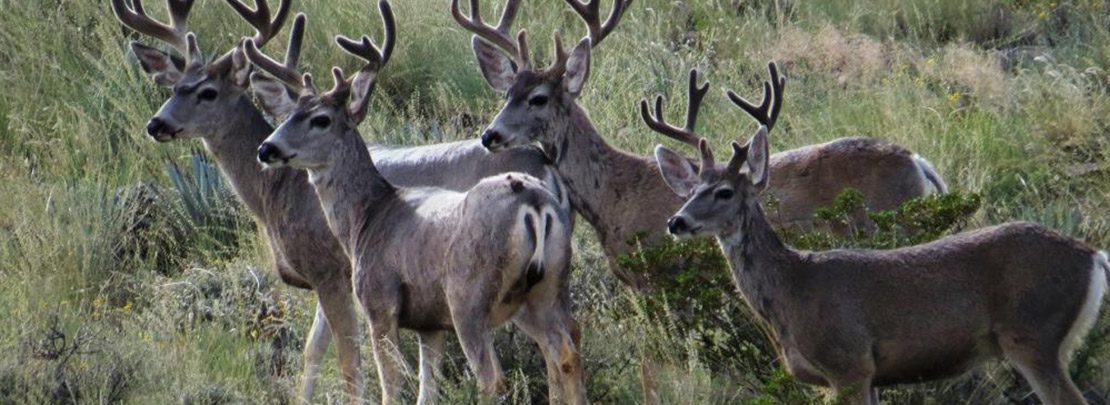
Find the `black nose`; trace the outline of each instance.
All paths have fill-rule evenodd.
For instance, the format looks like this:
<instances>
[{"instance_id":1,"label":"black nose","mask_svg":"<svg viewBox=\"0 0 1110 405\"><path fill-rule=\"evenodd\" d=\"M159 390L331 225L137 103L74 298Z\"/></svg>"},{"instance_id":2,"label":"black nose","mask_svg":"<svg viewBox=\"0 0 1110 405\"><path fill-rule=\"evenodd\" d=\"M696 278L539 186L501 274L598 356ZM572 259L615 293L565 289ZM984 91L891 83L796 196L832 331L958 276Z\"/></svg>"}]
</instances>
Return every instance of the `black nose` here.
<instances>
[{"instance_id":1,"label":"black nose","mask_svg":"<svg viewBox=\"0 0 1110 405\"><path fill-rule=\"evenodd\" d=\"M498 131L491 129L486 129L483 134L481 138L482 144L485 148L489 149L494 146L502 143L503 139L502 135Z\"/></svg>"},{"instance_id":2,"label":"black nose","mask_svg":"<svg viewBox=\"0 0 1110 405\"><path fill-rule=\"evenodd\" d=\"M166 125L164 121L158 117L154 117L148 121L146 128L147 134L152 137L156 137L165 131Z\"/></svg>"},{"instance_id":3,"label":"black nose","mask_svg":"<svg viewBox=\"0 0 1110 405\"><path fill-rule=\"evenodd\" d=\"M678 234L689 229L689 227L686 221L683 217L679 216L675 216L670 218L669 217L667 224L669 233L677 235Z\"/></svg>"},{"instance_id":4,"label":"black nose","mask_svg":"<svg viewBox=\"0 0 1110 405\"><path fill-rule=\"evenodd\" d=\"M280 159L280 152L278 148L272 144L268 143L262 143L258 149L258 160L263 163L272 163Z\"/></svg>"}]
</instances>

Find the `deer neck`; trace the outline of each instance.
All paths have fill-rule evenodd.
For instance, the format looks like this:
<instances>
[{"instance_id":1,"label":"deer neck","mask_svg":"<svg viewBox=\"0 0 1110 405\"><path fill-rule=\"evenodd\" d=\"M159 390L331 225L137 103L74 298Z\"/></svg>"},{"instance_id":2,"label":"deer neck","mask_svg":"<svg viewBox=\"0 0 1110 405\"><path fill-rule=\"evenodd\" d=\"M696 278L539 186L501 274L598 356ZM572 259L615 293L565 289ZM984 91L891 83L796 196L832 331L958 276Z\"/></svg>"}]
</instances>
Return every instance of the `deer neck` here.
<instances>
[{"instance_id":1,"label":"deer neck","mask_svg":"<svg viewBox=\"0 0 1110 405\"><path fill-rule=\"evenodd\" d=\"M380 173L374 164L367 147L355 129L350 129L342 136L342 144L333 153L331 164L327 168L308 169L309 182L313 185L329 226L334 234L342 243L349 254L354 251L360 237L374 221L371 213L385 211L383 206L399 199L396 190Z\"/></svg>"},{"instance_id":2,"label":"deer neck","mask_svg":"<svg viewBox=\"0 0 1110 405\"><path fill-rule=\"evenodd\" d=\"M789 319L786 314L793 277L793 263L798 260L798 254L784 244L766 219L761 205L753 199L748 201L744 212L737 219L737 223L732 224L717 238L729 262L735 283L746 301L759 317L771 324L780 336L785 332L782 327Z\"/></svg>"},{"instance_id":3,"label":"deer neck","mask_svg":"<svg viewBox=\"0 0 1110 405\"><path fill-rule=\"evenodd\" d=\"M598 233L608 256L625 254L630 248L629 240L640 234L647 234L652 238L662 236L667 216L681 205L681 201L666 186L655 167L654 159L627 153L611 146L601 137L582 108L575 104L570 110L568 119L553 129L552 141L543 143L543 147L566 183L572 204L577 212L591 224Z\"/></svg>"},{"instance_id":4,"label":"deer neck","mask_svg":"<svg viewBox=\"0 0 1110 405\"><path fill-rule=\"evenodd\" d=\"M236 193L255 217L265 220L284 218L290 204L274 204L267 201L274 195L293 195L310 190L306 181L303 171L290 168L265 169L256 160L258 147L273 130L272 126L245 96L241 96L228 115L238 118L228 121L223 131L203 137L203 141L207 151L214 157L224 175L229 181Z\"/></svg>"}]
</instances>

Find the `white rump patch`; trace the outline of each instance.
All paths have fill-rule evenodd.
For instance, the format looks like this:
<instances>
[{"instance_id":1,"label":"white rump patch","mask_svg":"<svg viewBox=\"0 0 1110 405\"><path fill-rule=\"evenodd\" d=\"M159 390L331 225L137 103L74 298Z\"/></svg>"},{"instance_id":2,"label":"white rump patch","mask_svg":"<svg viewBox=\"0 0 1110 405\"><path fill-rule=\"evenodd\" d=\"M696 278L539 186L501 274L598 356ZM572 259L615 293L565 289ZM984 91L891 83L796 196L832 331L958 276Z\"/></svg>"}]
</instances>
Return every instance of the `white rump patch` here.
<instances>
[{"instance_id":1,"label":"white rump patch","mask_svg":"<svg viewBox=\"0 0 1110 405\"><path fill-rule=\"evenodd\" d=\"M1087 294L1079 315L1069 331L1061 348L1061 358L1066 358L1079 346L1082 340L1097 320L1100 307L1108 286L1107 274L1110 270L1110 261L1105 251L1100 251L1093 256L1093 263L1092 272Z\"/></svg>"},{"instance_id":2,"label":"white rump patch","mask_svg":"<svg viewBox=\"0 0 1110 405\"><path fill-rule=\"evenodd\" d=\"M927 188L928 194L943 194L948 192L948 188L946 184L936 171L933 165L923 157L915 153L911 157L918 168L923 182Z\"/></svg>"}]
</instances>

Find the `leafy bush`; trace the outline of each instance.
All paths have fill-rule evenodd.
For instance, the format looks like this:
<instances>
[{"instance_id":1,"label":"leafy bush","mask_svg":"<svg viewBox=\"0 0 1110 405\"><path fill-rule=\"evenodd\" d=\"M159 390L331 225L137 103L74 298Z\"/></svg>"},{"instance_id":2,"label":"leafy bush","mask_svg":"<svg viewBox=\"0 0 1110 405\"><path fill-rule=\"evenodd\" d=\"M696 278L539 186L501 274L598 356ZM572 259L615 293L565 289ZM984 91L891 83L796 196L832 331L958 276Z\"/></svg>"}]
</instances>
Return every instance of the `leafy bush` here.
<instances>
[{"instance_id":1,"label":"leafy bush","mask_svg":"<svg viewBox=\"0 0 1110 405\"><path fill-rule=\"evenodd\" d=\"M981 198L976 194L953 192L916 198L905 202L894 210L880 211L867 211L862 193L854 189L846 189L839 194L830 206L818 208L814 213L817 220L817 229L847 230L837 235L826 231L804 233L793 230L780 230L780 235L786 243L797 248L812 250L826 250L840 248L857 248L890 249L929 242L962 228L981 206ZM867 217L874 225L874 229L858 229L852 225L859 212L865 212Z\"/></svg>"}]
</instances>

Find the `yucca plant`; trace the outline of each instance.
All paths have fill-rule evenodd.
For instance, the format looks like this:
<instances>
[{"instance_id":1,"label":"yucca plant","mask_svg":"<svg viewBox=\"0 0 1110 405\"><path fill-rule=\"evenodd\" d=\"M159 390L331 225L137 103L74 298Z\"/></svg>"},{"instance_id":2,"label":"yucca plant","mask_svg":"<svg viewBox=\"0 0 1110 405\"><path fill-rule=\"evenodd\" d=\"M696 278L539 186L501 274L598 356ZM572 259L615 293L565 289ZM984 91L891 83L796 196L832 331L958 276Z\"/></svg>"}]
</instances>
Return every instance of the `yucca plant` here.
<instances>
[{"instance_id":1,"label":"yucca plant","mask_svg":"<svg viewBox=\"0 0 1110 405\"><path fill-rule=\"evenodd\" d=\"M240 214L232 191L221 175L218 169L201 150L193 150L188 166L184 167L171 160L167 164L166 169L172 185L174 207L180 217L183 235L195 253L225 257L233 253L239 246L239 231L250 224Z\"/></svg>"}]
</instances>

